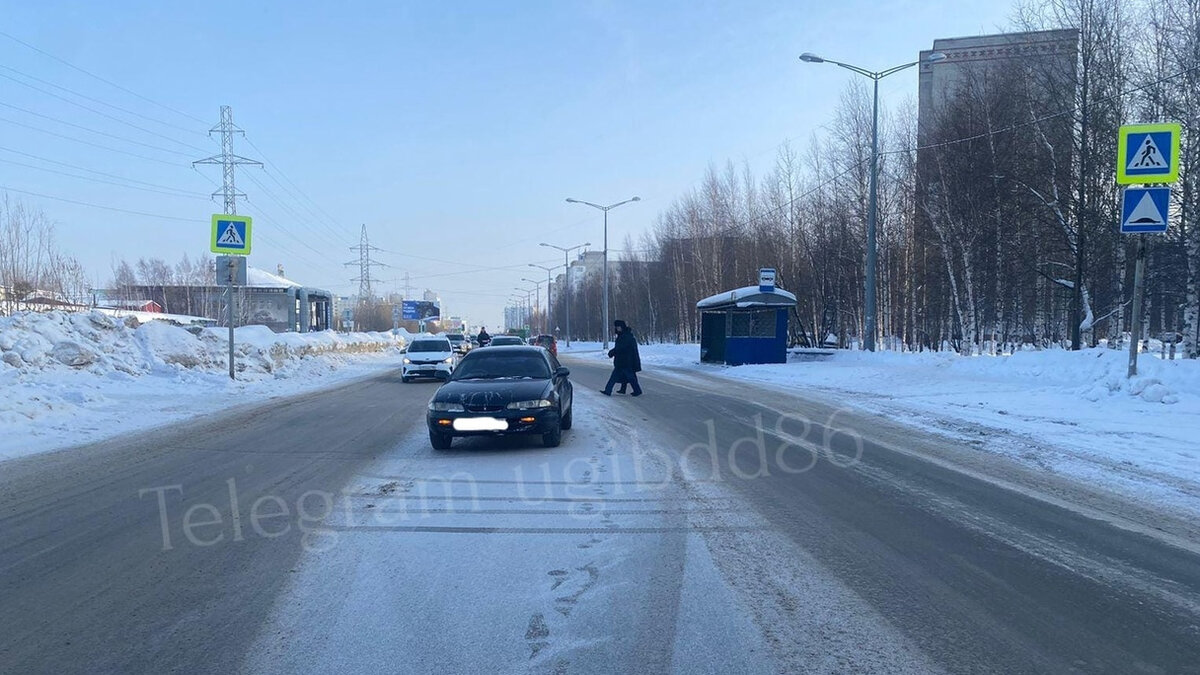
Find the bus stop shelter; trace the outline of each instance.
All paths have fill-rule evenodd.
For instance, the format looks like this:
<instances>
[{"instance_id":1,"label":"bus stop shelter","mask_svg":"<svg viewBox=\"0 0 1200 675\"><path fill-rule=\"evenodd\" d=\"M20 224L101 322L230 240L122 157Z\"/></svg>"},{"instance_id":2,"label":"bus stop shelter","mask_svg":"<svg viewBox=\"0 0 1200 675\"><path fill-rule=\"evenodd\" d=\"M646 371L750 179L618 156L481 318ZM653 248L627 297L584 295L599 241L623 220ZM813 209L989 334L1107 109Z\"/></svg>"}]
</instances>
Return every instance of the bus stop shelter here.
<instances>
[{"instance_id":1,"label":"bus stop shelter","mask_svg":"<svg viewBox=\"0 0 1200 675\"><path fill-rule=\"evenodd\" d=\"M797 304L794 294L774 287L773 282L769 285L750 286L721 293L699 301L696 306L701 315L701 362L731 365L785 363L787 359L788 312Z\"/></svg>"}]
</instances>

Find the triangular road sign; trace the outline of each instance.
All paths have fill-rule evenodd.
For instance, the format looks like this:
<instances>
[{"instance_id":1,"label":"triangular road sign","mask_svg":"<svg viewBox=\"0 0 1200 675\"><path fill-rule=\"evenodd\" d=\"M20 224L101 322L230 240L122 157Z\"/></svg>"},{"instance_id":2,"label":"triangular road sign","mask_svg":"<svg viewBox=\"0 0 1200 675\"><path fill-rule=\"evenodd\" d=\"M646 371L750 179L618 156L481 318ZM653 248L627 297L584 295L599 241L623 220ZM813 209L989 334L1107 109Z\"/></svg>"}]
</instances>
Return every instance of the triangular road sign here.
<instances>
[{"instance_id":1,"label":"triangular road sign","mask_svg":"<svg viewBox=\"0 0 1200 675\"><path fill-rule=\"evenodd\" d=\"M1120 227L1121 233L1160 233L1167 232L1170 203L1170 187L1153 187L1151 188L1126 188L1122 196L1122 217Z\"/></svg>"},{"instance_id":2,"label":"triangular road sign","mask_svg":"<svg viewBox=\"0 0 1200 675\"><path fill-rule=\"evenodd\" d=\"M218 240L218 244L222 246L241 247L245 245L243 240L236 227L236 223L230 222L224 232Z\"/></svg>"},{"instance_id":3,"label":"triangular road sign","mask_svg":"<svg viewBox=\"0 0 1200 675\"><path fill-rule=\"evenodd\" d=\"M1141 194L1140 199L1126 220L1126 224L1131 225L1166 225L1166 220L1164 215L1160 213L1149 192L1145 192Z\"/></svg>"},{"instance_id":4,"label":"triangular road sign","mask_svg":"<svg viewBox=\"0 0 1200 675\"><path fill-rule=\"evenodd\" d=\"M1166 169L1170 167L1154 140L1153 135L1147 134L1136 152L1130 159L1127 166L1127 170L1150 169Z\"/></svg>"}]
</instances>

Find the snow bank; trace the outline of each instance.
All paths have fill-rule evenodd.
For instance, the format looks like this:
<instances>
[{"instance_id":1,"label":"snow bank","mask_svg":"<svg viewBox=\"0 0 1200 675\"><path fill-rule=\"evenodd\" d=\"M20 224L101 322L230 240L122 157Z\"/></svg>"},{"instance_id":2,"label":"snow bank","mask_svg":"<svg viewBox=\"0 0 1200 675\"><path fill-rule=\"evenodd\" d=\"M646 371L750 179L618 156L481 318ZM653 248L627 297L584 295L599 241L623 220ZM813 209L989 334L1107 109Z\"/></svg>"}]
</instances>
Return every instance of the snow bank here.
<instances>
[{"instance_id":1,"label":"snow bank","mask_svg":"<svg viewBox=\"0 0 1200 675\"><path fill-rule=\"evenodd\" d=\"M837 351L831 356L795 356L786 364L729 367L699 363L699 345L650 345L640 348L646 375L699 372L718 377L758 382L790 390L837 405L851 406L966 441L973 447L1006 455L1051 472L1076 476L1143 499L1200 513L1200 370L1200 360L1161 360L1156 353L1143 353L1139 359L1139 376L1127 379L1128 352L1104 349L1022 351L1010 356L962 356L952 352L920 353ZM607 361L598 351L579 357Z\"/></svg>"},{"instance_id":2,"label":"snow bank","mask_svg":"<svg viewBox=\"0 0 1200 675\"><path fill-rule=\"evenodd\" d=\"M144 374L177 372L182 370L226 372L228 360L227 329L188 329L157 321L141 324L134 320L118 321L98 312L86 313L49 312L45 313L21 313L8 317L0 317L0 360L23 375L36 378L39 373L83 371L96 375L106 375L114 371L136 376ZM246 326L235 329L235 369L250 378L284 373L304 359L331 354L379 352L401 346L403 342L385 333L340 334L329 332L304 334L290 333L278 334L263 326Z\"/></svg>"},{"instance_id":3,"label":"snow bank","mask_svg":"<svg viewBox=\"0 0 1200 675\"><path fill-rule=\"evenodd\" d=\"M235 383L228 379L228 329L188 329L157 321L141 324L132 319L118 320L99 312L77 313L60 312L22 313L0 318L0 423L7 433L0 441L0 460L112 435L119 431L148 426L264 396L281 395L327 383L332 379L365 374L369 368L354 368L365 360L377 364L380 358L399 359L404 340L386 333L274 333L262 325L235 328Z\"/></svg>"},{"instance_id":4,"label":"snow bank","mask_svg":"<svg viewBox=\"0 0 1200 675\"><path fill-rule=\"evenodd\" d=\"M909 382L925 389L954 381L977 383L993 382L1039 389L1056 389L1062 394L1094 402L1109 399L1135 398L1148 403L1175 404L1184 396L1200 396L1200 360L1163 360L1150 352L1139 356L1139 375L1127 379L1128 354L1124 351L1097 348L1078 351L1058 350L1023 351L1007 356L961 356L952 352L932 352L912 353L837 350L830 357L792 356L788 365L750 365L733 368L711 367L731 377L750 380L818 384L863 391L888 390L889 385L905 391ZM642 361L647 364L669 367L686 367L699 365L699 346L694 344L674 345L642 345Z\"/></svg>"}]
</instances>

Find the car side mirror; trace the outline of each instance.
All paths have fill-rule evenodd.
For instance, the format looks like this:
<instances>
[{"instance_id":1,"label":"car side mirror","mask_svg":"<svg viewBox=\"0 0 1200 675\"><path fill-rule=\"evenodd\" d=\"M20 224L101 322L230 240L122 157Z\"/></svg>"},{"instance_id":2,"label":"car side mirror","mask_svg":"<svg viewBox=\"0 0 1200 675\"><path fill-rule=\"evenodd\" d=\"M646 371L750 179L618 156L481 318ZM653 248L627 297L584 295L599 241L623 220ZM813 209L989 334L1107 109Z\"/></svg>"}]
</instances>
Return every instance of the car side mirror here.
<instances>
[{"instance_id":1,"label":"car side mirror","mask_svg":"<svg viewBox=\"0 0 1200 675\"><path fill-rule=\"evenodd\" d=\"M564 378L569 376L570 372L568 368L564 367L560 367L556 370L555 375L557 377Z\"/></svg>"}]
</instances>

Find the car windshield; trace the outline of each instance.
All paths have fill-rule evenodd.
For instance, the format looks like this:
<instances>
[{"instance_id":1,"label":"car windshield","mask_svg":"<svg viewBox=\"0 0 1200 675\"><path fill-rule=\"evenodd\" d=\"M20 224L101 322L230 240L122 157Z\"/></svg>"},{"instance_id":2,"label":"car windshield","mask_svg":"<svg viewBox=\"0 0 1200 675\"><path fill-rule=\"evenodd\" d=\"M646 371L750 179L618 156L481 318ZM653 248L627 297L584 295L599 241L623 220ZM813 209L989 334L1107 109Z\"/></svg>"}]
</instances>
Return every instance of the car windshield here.
<instances>
[{"instance_id":1,"label":"car windshield","mask_svg":"<svg viewBox=\"0 0 1200 675\"><path fill-rule=\"evenodd\" d=\"M523 343L520 338L513 336L499 336L492 339L492 346L515 345L522 345Z\"/></svg>"},{"instance_id":2,"label":"car windshield","mask_svg":"<svg viewBox=\"0 0 1200 675\"><path fill-rule=\"evenodd\" d=\"M467 355L454 373L453 380L490 379L548 379L550 375L549 366L541 355L526 351L506 352L502 350L490 351L485 350Z\"/></svg>"},{"instance_id":3,"label":"car windshield","mask_svg":"<svg viewBox=\"0 0 1200 675\"><path fill-rule=\"evenodd\" d=\"M447 339L452 342L461 342L465 339L463 335L459 334L451 334L447 335Z\"/></svg>"},{"instance_id":4,"label":"car windshield","mask_svg":"<svg viewBox=\"0 0 1200 675\"><path fill-rule=\"evenodd\" d=\"M408 349L409 352L443 352L450 351L449 341L425 340L413 342Z\"/></svg>"}]
</instances>

